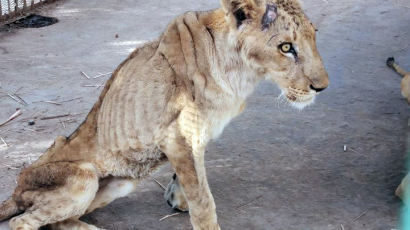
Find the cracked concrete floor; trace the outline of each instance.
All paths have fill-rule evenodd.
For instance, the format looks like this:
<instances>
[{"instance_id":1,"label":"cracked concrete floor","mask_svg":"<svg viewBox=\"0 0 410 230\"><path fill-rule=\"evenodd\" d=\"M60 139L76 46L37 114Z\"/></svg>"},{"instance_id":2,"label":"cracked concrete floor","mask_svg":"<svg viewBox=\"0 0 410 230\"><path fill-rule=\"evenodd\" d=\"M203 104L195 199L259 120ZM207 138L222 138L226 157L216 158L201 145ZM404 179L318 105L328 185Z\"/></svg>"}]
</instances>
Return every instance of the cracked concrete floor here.
<instances>
[{"instance_id":1,"label":"cracked concrete floor","mask_svg":"<svg viewBox=\"0 0 410 230\"><path fill-rule=\"evenodd\" d=\"M302 111L296 111L277 99L278 91L271 83L263 83L249 100L247 110L227 127L220 139L210 143L206 157L209 182L215 198L220 223L223 229L326 230L341 229L341 223L346 230L360 229L383 230L397 229L400 201L394 197L394 190L404 173L404 159L406 127L409 114L408 106L399 94L400 78L385 66L386 57L393 56L404 67L410 70L410 10L408 2L403 0L305 0L304 7L318 29L318 45L331 79L331 86L319 96L315 105ZM160 1L65 0L44 8L39 12L59 18L59 23L39 29L24 29L0 33L0 120L6 119L19 107L24 113L8 125L0 128L0 135L10 146L0 148L0 199L5 199L15 186L15 177L24 165L34 160L49 146L56 135L68 135L78 126L98 96L101 88L83 86L103 84L108 76L88 80L79 73L83 71L91 76L112 71L135 47L158 36L173 17L188 10L206 10L218 7L218 0L203 1L185 0ZM190 229L188 214L178 215L160 222L160 218L173 212L163 201L161 189L148 177L136 193L117 201L83 218L88 222L107 229ZM27 126L27 120L33 117L60 115L68 112L74 116L49 120L36 119L34 126ZM152 175L163 183L167 183L172 173L168 165ZM18 104L3 92L17 92L29 105L23 106ZM61 105L39 102L47 100L62 102ZM0 223L0 229L7 229L7 223ZM342 151L345 144L348 151Z\"/></svg>"}]
</instances>

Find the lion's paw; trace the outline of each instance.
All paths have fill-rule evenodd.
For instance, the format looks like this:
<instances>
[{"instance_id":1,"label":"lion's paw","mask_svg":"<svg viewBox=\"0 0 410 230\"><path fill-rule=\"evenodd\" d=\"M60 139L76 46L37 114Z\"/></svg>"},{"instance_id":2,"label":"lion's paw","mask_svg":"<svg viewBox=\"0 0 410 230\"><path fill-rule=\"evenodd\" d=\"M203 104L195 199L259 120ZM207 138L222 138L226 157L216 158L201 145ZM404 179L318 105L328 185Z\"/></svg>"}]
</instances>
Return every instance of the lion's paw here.
<instances>
[{"instance_id":1,"label":"lion's paw","mask_svg":"<svg viewBox=\"0 0 410 230\"><path fill-rule=\"evenodd\" d=\"M168 184L164 194L164 197L167 203L174 209L181 211L188 211L188 205L184 194L180 185L176 174L174 174L169 184Z\"/></svg>"}]
</instances>

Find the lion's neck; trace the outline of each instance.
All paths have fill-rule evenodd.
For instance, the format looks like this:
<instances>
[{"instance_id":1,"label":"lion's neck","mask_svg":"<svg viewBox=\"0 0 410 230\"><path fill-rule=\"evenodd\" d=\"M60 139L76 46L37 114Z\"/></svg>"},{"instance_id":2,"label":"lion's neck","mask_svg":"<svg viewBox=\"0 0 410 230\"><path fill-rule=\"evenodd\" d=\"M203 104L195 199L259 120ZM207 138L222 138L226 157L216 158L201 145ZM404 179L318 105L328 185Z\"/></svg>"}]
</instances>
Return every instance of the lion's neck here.
<instances>
[{"instance_id":1,"label":"lion's neck","mask_svg":"<svg viewBox=\"0 0 410 230\"><path fill-rule=\"evenodd\" d=\"M220 8L205 15L206 19L203 20L203 22L210 32L211 31L214 38L214 51L215 57L209 57L215 60L210 62L210 71L216 83L223 91L226 95L238 100L241 101L245 100L252 92L261 79L254 70L247 66L236 46L233 36L229 32L229 28L224 17L224 13Z\"/></svg>"},{"instance_id":2,"label":"lion's neck","mask_svg":"<svg viewBox=\"0 0 410 230\"><path fill-rule=\"evenodd\" d=\"M221 45L217 51L217 55L222 64L219 67L219 74L215 74L214 76L217 80L219 85L223 89L226 94L233 96L240 100L246 99L253 91L256 85L258 84L260 80L252 70L248 68L241 58L239 54L231 48Z\"/></svg>"}]
</instances>

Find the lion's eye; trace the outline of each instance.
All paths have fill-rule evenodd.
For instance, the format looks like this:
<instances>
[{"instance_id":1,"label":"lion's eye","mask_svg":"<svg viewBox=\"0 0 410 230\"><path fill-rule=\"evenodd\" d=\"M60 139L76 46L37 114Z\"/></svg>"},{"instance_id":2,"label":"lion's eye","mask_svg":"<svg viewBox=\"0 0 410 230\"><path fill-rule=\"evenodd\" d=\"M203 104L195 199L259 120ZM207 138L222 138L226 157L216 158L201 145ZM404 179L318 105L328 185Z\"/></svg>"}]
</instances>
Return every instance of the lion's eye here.
<instances>
[{"instance_id":1,"label":"lion's eye","mask_svg":"<svg viewBox=\"0 0 410 230\"><path fill-rule=\"evenodd\" d=\"M280 50L285 53L290 53L293 49L293 47L291 43L283 43L279 45Z\"/></svg>"},{"instance_id":2,"label":"lion's eye","mask_svg":"<svg viewBox=\"0 0 410 230\"><path fill-rule=\"evenodd\" d=\"M280 52L286 53L284 54L290 53L288 54L293 54L294 57L297 58L297 53L292 44L293 43L286 42L281 44L280 44L278 48L282 51Z\"/></svg>"}]
</instances>

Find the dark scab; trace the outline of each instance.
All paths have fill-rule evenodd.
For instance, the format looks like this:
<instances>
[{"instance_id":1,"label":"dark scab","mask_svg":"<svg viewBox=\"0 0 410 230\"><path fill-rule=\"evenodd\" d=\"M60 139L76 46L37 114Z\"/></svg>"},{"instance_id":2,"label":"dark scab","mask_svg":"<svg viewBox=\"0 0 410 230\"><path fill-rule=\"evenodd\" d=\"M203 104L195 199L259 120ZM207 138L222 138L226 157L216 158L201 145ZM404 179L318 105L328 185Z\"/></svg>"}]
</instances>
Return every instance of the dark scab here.
<instances>
[{"instance_id":1,"label":"dark scab","mask_svg":"<svg viewBox=\"0 0 410 230\"><path fill-rule=\"evenodd\" d=\"M270 24L274 22L276 19L278 15L277 10L277 6L274 4L267 4L265 13L264 14L262 17L262 21L261 22L262 26L262 30L269 28Z\"/></svg>"}]
</instances>

